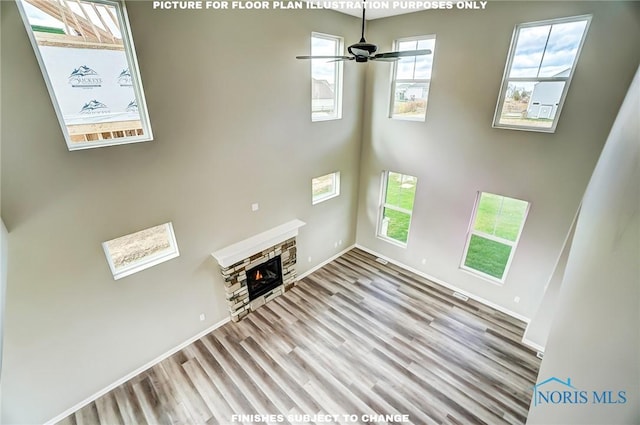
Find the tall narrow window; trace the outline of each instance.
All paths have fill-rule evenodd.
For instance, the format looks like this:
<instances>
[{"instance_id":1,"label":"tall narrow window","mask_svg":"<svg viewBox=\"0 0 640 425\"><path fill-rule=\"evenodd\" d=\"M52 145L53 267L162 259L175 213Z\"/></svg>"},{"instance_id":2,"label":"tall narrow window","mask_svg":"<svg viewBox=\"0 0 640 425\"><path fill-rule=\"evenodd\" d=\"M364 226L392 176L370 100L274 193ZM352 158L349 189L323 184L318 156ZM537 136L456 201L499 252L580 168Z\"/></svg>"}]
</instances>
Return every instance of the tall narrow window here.
<instances>
[{"instance_id":1,"label":"tall narrow window","mask_svg":"<svg viewBox=\"0 0 640 425\"><path fill-rule=\"evenodd\" d=\"M340 192L340 172L338 171L318 177L312 179L312 203L313 205L330 199L339 196Z\"/></svg>"},{"instance_id":2,"label":"tall narrow window","mask_svg":"<svg viewBox=\"0 0 640 425\"><path fill-rule=\"evenodd\" d=\"M493 125L497 127L546 132L554 132L585 37L591 19L589 15L519 25L515 28L508 57Z\"/></svg>"},{"instance_id":3,"label":"tall narrow window","mask_svg":"<svg viewBox=\"0 0 640 425\"><path fill-rule=\"evenodd\" d=\"M435 35L396 40L393 50L406 51L424 49L430 49L432 54L426 55L403 57L394 64L391 93L391 100L390 117L396 119L425 121L428 96L430 86L433 61L433 54L435 50Z\"/></svg>"},{"instance_id":4,"label":"tall narrow window","mask_svg":"<svg viewBox=\"0 0 640 425\"><path fill-rule=\"evenodd\" d=\"M339 61L332 61L324 59L312 59L311 64L312 88L312 121L321 121L326 120L341 119L342 115L342 77L343 63ZM343 55L343 39L340 37L317 33L312 33L311 44L311 56L338 56Z\"/></svg>"},{"instance_id":5,"label":"tall narrow window","mask_svg":"<svg viewBox=\"0 0 640 425\"><path fill-rule=\"evenodd\" d=\"M408 238L416 190L417 178L413 176L401 174L395 172L387 171L383 173L383 179L379 222L378 227L378 237L406 246Z\"/></svg>"},{"instance_id":6,"label":"tall narrow window","mask_svg":"<svg viewBox=\"0 0 640 425\"><path fill-rule=\"evenodd\" d=\"M473 219L467 236L467 240L463 258L462 268L476 273L491 280L503 282L512 259L530 206L528 202L499 195L481 192L478 197L474 208Z\"/></svg>"}]
</instances>

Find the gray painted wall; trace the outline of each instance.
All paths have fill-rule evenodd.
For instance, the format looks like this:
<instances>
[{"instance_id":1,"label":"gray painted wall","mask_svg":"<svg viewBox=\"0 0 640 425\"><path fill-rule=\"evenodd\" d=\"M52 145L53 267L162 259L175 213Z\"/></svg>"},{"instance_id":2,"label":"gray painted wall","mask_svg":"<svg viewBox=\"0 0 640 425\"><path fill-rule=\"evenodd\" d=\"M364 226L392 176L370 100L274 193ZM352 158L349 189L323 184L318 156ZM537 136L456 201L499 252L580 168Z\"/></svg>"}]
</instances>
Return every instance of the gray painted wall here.
<instances>
[{"instance_id":1,"label":"gray painted wall","mask_svg":"<svg viewBox=\"0 0 640 425\"><path fill-rule=\"evenodd\" d=\"M638 327L640 304L640 197L637 186L640 179L640 67L613 127L585 195L558 300L558 305L539 375L539 381L555 376L561 379L571 378L573 386L582 391L587 391L589 403L577 405L540 404L530 410L527 424L636 424L640 422L640 399L637 386L640 381L640 338ZM627 402L623 404L593 404L592 391L604 392L613 391L612 400L619 401L618 391L626 391Z\"/></svg>"},{"instance_id":2,"label":"gray painted wall","mask_svg":"<svg viewBox=\"0 0 640 425\"><path fill-rule=\"evenodd\" d=\"M4 336L4 326L5 319L6 297L7 276L8 260L8 233L3 221L0 219L0 416L2 411L2 370L3 358Z\"/></svg>"},{"instance_id":3,"label":"gray painted wall","mask_svg":"<svg viewBox=\"0 0 640 425\"><path fill-rule=\"evenodd\" d=\"M2 215L9 230L11 268L9 276L2 422L39 422L46 420L227 316L222 283L209 252L296 217L308 222L299 235L299 273L338 252L333 243L342 238L344 248L355 241L358 196L358 242L526 317L535 312L608 131L637 65L640 38L634 4L497 2L484 11L431 11L370 22L368 37L386 51L397 37L436 33L438 39L427 123L388 121L389 64L369 64L364 88L365 67L346 66L344 118L338 122L310 123L309 65L292 59L308 50L311 30L344 35L347 46L359 38L359 20L330 11L228 12L154 11L146 2L130 2L129 11L156 141L148 143L68 153L26 35L13 2L2 2ZM556 135L490 129L490 125L513 27L516 23L592 12L596 14ZM488 190L532 201L532 209L512 271L504 287L497 287L457 270L476 190ZM114 283L100 247L102 241L168 220L173 220L181 253L179 258ZM405 251L374 238L380 173L385 167L420 177L410 245ZM340 197L311 208L310 178L339 169L343 185ZM260 202L261 210L252 214L250 203ZM201 311L207 315L206 323L197 321ZM521 304L513 304L514 295L522 296Z\"/></svg>"},{"instance_id":4,"label":"gray painted wall","mask_svg":"<svg viewBox=\"0 0 640 425\"><path fill-rule=\"evenodd\" d=\"M544 292L544 295L539 305L536 313L534 314L525 331L523 339L527 344L544 352L550 330L553 324L553 319L557 304L558 296L564 275L568 259L575 230L575 221L574 221L552 276Z\"/></svg>"},{"instance_id":5,"label":"gray painted wall","mask_svg":"<svg viewBox=\"0 0 640 425\"><path fill-rule=\"evenodd\" d=\"M426 123L388 120L390 65L369 66L367 74L357 238L359 244L526 318L534 314L552 274L589 179L639 60L640 45L639 4L632 2L490 2L484 11L435 10L372 21L369 27L369 39L379 41L381 50L389 49L394 38L436 33L437 38ZM556 131L552 134L496 129L491 125L513 29L515 24L588 13L595 14ZM510 271L501 287L459 269L467 231L477 191L486 191L530 201L531 207ZM380 173L386 169L418 176L417 191L408 245L405 250L375 237L380 187Z\"/></svg>"},{"instance_id":6,"label":"gray painted wall","mask_svg":"<svg viewBox=\"0 0 640 425\"><path fill-rule=\"evenodd\" d=\"M9 278L3 382L3 423L42 423L228 316L222 280L210 252L295 218L308 222L299 235L299 274L355 242L355 219L362 120L363 68L346 67L343 120L310 123L310 63L296 60L295 55L308 53L312 30L344 36L347 45L357 41L359 19L330 11L299 12L285 11L266 12L154 11L149 2L130 2L128 9L155 138L153 142L68 153L31 46L13 2L2 1L2 215L9 231L11 265ZM114 282L102 252L102 241L171 220L182 256L126 278ZM341 170L341 196L316 206L311 206L311 177ZM250 211L253 201L261 204L258 212ZM206 313L206 322L199 321L199 313ZM343 239L343 245L334 249L334 242Z\"/></svg>"},{"instance_id":7,"label":"gray painted wall","mask_svg":"<svg viewBox=\"0 0 640 425\"><path fill-rule=\"evenodd\" d=\"M0 302L2 305L0 315L0 347L2 347L4 338L4 303L6 296L6 277L5 273L7 268L3 268L1 276L2 280L2 299ZM1 363L3 354L2 348L0 348L0 421L2 417L2 370ZM1 220L1 180L1 169L0 172L0 222ZM0 101L0 129L2 125L2 106ZM3 239L5 238L6 232L6 228L3 221L2 223L3 233ZM0 57L1 59L2 41L1 30L0 32ZM0 131L0 168L1 166L1 133ZM0 7L0 22L2 22L2 10ZM1 98L2 87L0 83L0 96ZM0 66L0 82L1 80L1 68ZM2 261L2 257L0 255L0 261Z\"/></svg>"}]
</instances>

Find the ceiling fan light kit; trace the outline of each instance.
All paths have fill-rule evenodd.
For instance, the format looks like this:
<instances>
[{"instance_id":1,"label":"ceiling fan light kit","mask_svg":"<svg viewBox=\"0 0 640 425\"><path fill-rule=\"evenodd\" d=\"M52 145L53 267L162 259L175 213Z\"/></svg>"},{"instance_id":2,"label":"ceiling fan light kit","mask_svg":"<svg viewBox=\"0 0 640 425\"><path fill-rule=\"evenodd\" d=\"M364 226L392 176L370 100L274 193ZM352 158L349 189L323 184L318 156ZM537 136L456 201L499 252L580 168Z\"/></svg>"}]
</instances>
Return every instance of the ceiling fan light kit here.
<instances>
[{"instance_id":1,"label":"ceiling fan light kit","mask_svg":"<svg viewBox=\"0 0 640 425\"><path fill-rule=\"evenodd\" d=\"M369 61L388 62L396 61L403 57L425 55L432 54L431 50L427 49L407 51L402 51L379 53L376 54L377 49L377 45L367 42L364 36L365 28L365 14L366 10L363 6L361 32L360 42L350 45L347 49L351 56L296 56L297 59L330 59L334 61L355 61L360 63Z\"/></svg>"}]
</instances>

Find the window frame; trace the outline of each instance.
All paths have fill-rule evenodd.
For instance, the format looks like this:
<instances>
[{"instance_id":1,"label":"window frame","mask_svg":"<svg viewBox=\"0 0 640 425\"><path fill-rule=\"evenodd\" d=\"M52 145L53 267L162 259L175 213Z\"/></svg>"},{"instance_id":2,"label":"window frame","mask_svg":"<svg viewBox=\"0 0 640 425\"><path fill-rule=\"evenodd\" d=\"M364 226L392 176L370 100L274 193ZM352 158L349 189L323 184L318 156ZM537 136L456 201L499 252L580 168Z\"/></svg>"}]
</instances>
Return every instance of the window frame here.
<instances>
[{"instance_id":1,"label":"window frame","mask_svg":"<svg viewBox=\"0 0 640 425\"><path fill-rule=\"evenodd\" d=\"M153 226L111 239L102 243L102 247L114 280L118 280L125 277L178 257L180 255L173 227L172 222L169 222ZM138 232L162 225L166 226L168 235L168 239L171 251L151 255L143 260L123 267L117 270L108 246L108 243L114 240L134 234Z\"/></svg>"},{"instance_id":2,"label":"window frame","mask_svg":"<svg viewBox=\"0 0 640 425\"><path fill-rule=\"evenodd\" d=\"M378 212L378 216L376 230L376 237L380 239L403 248L408 246L410 231L413 215L413 209L409 210L387 203L386 198L389 179L389 174L392 173L398 174L401 176L408 176L416 179L416 191L418 178L419 177L390 170L383 170L381 176L381 187ZM407 214L409 215L409 221L407 231L407 242L403 242L392 238L386 235L382 234L382 225L384 217L384 213L385 209L388 209ZM413 202L415 208L415 192Z\"/></svg>"},{"instance_id":3,"label":"window frame","mask_svg":"<svg viewBox=\"0 0 640 425\"><path fill-rule=\"evenodd\" d=\"M396 79L398 64L399 61L395 61L391 69L391 77L390 88L389 105L388 118L399 121L403 121L426 122L426 106L424 116L420 118L414 118L398 116L394 116L393 112L395 101L395 91L398 82L403 83L425 83L429 84L429 88L427 92L426 101L428 106L428 99L430 91L432 78L424 79ZM434 40L434 47L431 54L433 58L435 54L435 46L436 34L430 34L428 35L424 35L400 38L394 40L393 47L393 51L398 51L401 42L419 41L426 40ZM415 67L414 69L414 77L415 75Z\"/></svg>"},{"instance_id":4,"label":"window frame","mask_svg":"<svg viewBox=\"0 0 640 425\"><path fill-rule=\"evenodd\" d=\"M313 71L314 61L329 61L322 59L313 59L310 61L311 73L311 122L318 122L338 120L342 119L343 86L344 66L344 61L338 61L334 62L335 69L334 73L335 77L334 98L335 104L336 105L334 114L330 116L320 116L314 115L313 104ZM335 53L336 56L340 56L344 55L344 37L313 31L311 34L311 46L310 51L313 56L313 38L318 38L337 42Z\"/></svg>"},{"instance_id":5,"label":"window frame","mask_svg":"<svg viewBox=\"0 0 640 425\"><path fill-rule=\"evenodd\" d=\"M494 128L551 133L555 132L569 88L583 48L588 32L593 15L587 14L569 17L557 18L540 21L517 24L513 31L509 50L500 88L497 104L494 115L492 126ZM515 56L520 30L528 28L550 25L562 24L572 22L584 21L586 19L586 25L579 44L569 75L566 77L509 77ZM521 82L553 82L557 81L565 83L558 104L552 125L548 128L542 127L507 124L501 124L500 121L503 107L508 87L510 81ZM546 44L541 59L541 65L547 49Z\"/></svg>"},{"instance_id":6,"label":"window frame","mask_svg":"<svg viewBox=\"0 0 640 425\"><path fill-rule=\"evenodd\" d=\"M531 202L521 199L489 192L477 191L476 197L465 239L465 245L460 265L460 269L477 276L492 283L500 285L504 284L514 257L518 245L531 207ZM527 203L527 207L524 213L522 221L515 242L510 240L487 234L483 232L475 231L474 228L479 206L483 193L485 193L506 198L513 199ZM470 244L471 238L474 234L480 237L512 247L501 278L496 277L470 267L465 265Z\"/></svg>"},{"instance_id":7,"label":"window frame","mask_svg":"<svg viewBox=\"0 0 640 425\"><path fill-rule=\"evenodd\" d=\"M48 68L33 30L26 10L22 2L27 0L16 0L16 3L39 66L44 81L63 135L69 151L81 150L109 146L152 141L154 140L150 119L134 42L129 21L125 0L83 0L91 3L114 6L124 49L124 53L132 80L132 86L143 132L141 135L127 135L123 137L99 139L95 141L85 141L81 142L73 141L69 128L62 111L58 97L62 97L60 93L56 93Z\"/></svg>"},{"instance_id":8,"label":"window frame","mask_svg":"<svg viewBox=\"0 0 640 425\"><path fill-rule=\"evenodd\" d=\"M319 176L311 178L312 190L312 205L316 205L320 203L334 198L340 196L340 171L336 171ZM314 198L313 189L313 184L314 180L322 178L328 176L333 176L333 189L331 193L322 195Z\"/></svg>"}]
</instances>

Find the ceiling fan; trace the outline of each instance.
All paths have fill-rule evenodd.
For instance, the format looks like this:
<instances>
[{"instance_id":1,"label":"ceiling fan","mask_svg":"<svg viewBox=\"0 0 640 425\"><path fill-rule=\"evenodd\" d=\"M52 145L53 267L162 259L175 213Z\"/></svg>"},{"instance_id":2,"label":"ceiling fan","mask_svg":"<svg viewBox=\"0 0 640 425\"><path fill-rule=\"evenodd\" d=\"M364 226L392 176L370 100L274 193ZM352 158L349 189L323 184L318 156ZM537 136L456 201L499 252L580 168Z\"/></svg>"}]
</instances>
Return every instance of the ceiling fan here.
<instances>
[{"instance_id":1,"label":"ceiling fan","mask_svg":"<svg viewBox=\"0 0 640 425\"><path fill-rule=\"evenodd\" d=\"M401 51L380 53L376 53L378 46L367 42L364 37L365 25L365 9L363 6L362 19L362 23L361 38L359 42L348 47L348 52L353 56L296 56L297 59L332 59L335 61L347 61L366 62L370 60L375 61L382 61L389 62L396 61L403 57L427 55L432 53L430 49L426 49L406 51Z\"/></svg>"}]
</instances>

